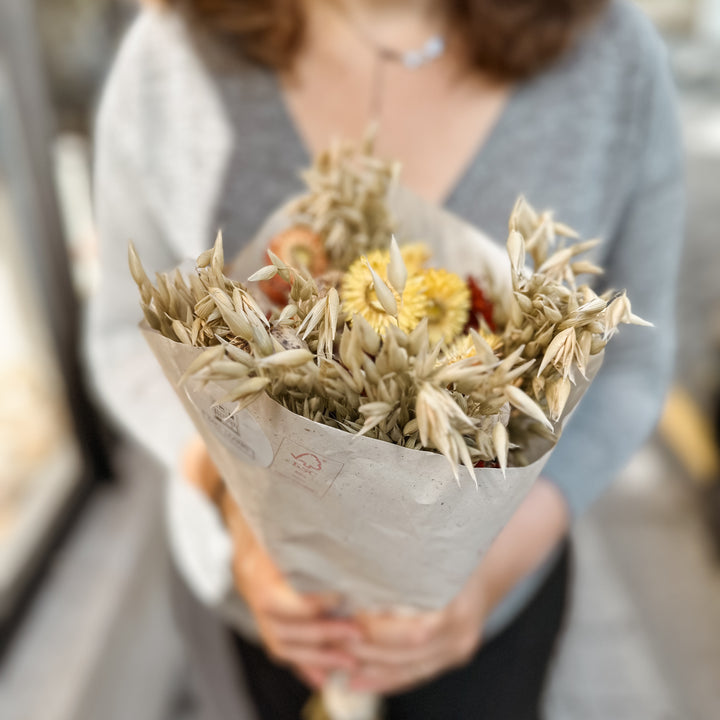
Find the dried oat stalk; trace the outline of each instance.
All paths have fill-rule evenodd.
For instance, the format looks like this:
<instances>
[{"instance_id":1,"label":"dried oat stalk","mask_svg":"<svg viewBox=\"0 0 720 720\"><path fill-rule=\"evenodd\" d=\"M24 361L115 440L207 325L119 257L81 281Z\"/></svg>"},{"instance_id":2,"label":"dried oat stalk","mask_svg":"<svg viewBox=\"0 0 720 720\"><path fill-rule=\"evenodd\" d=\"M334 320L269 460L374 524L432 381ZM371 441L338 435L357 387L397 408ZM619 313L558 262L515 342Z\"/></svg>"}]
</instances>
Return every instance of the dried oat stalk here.
<instances>
[{"instance_id":1,"label":"dried oat stalk","mask_svg":"<svg viewBox=\"0 0 720 720\"><path fill-rule=\"evenodd\" d=\"M339 142L317 156L312 165L302 176L308 187L308 192L291 205L290 213L295 223L308 225L322 237L331 267L344 271L358 256L379 248L387 248L394 224L387 202L388 191L398 172L397 164L384 161L373 154L374 137L371 132L360 146Z\"/></svg>"},{"instance_id":2,"label":"dried oat stalk","mask_svg":"<svg viewBox=\"0 0 720 720\"><path fill-rule=\"evenodd\" d=\"M537 368L523 377L521 387L541 404L553 421L557 421L562 414L577 373L584 376L591 357L602 351L621 323L640 325L651 325L632 313L630 303L625 293L607 292L600 296L587 284L578 284L578 275L602 275L602 269L579 256L596 246L600 240L577 242L577 234L565 225L555 222L550 212L539 214L520 197L511 215L508 248L512 269L513 296L510 300L510 315L502 333L503 345L509 348L525 343L525 357L539 361ZM535 269L528 270L526 263L529 259Z\"/></svg>"}]
</instances>

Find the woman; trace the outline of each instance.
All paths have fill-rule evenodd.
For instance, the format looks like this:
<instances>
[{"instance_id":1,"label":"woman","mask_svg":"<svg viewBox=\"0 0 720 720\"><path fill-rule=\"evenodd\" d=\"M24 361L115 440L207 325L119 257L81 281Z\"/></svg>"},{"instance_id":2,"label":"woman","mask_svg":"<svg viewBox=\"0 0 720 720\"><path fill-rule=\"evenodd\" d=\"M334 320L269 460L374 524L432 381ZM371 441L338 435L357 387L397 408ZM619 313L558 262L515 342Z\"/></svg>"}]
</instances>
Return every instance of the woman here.
<instances>
[{"instance_id":1,"label":"woman","mask_svg":"<svg viewBox=\"0 0 720 720\"><path fill-rule=\"evenodd\" d=\"M97 128L97 207L104 281L90 313L90 355L100 394L125 427L155 450L172 471L169 508L171 543L179 570L196 595L238 631L233 643L260 718L296 718L310 691L334 669L346 668L355 687L386 694L389 718L537 718L546 671L563 616L568 568L567 532L572 521L599 494L653 428L671 372L675 272L682 227L681 157L670 80L663 49L649 24L627 0L453 0L187 0L144 11L122 47L102 103ZM181 476L215 487L212 467L137 330L137 294L125 269L126 241L133 239L148 266L163 270L201 252L217 227L224 227L228 255L238 250L275 206L300 189L296 171L334 136L360 137L370 119L379 119L378 153L403 162L403 181L425 198L438 202L503 242L509 210L521 192L537 207L549 207L584 236L605 238L593 258L607 269L604 285L628 289L635 312L656 323L656 332L627 332L611 345L602 371L567 430L541 479L457 598L445 610L411 619L390 616L332 619L332 599L296 595L257 544L228 497L221 498L225 526ZM239 716L232 705L228 658L207 653L199 663L221 717ZM180 585L181 605L191 632L201 612Z\"/></svg>"}]
</instances>

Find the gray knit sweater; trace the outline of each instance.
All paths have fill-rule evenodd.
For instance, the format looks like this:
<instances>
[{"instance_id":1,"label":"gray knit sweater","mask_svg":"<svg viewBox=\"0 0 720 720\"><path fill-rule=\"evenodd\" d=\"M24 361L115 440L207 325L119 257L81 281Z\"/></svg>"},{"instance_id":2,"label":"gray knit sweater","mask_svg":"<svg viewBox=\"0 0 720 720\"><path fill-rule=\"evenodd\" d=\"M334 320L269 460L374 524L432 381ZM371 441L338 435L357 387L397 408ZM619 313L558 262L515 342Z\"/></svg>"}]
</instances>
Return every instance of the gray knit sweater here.
<instances>
[{"instance_id":1,"label":"gray knit sweater","mask_svg":"<svg viewBox=\"0 0 720 720\"><path fill-rule=\"evenodd\" d=\"M132 239L150 270L167 269L200 252L223 227L228 257L252 236L265 217L287 197L301 190L298 172L310 159L286 110L273 72L249 66L230 74L213 71L190 40L181 21L169 13L144 12L126 37L104 94L97 125L96 198L102 269L101 290L89 305L88 356L100 397L122 426L154 451L170 468L170 535L176 562L199 596L240 619L239 600L232 595L229 568L229 541L204 500L177 480L176 458L193 430L136 328L140 316L137 295L126 266L127 242ZM561 488L574 515L581 512L601 493L651 431L657 419L672 371L675 281L683 224L682 159L672 86L664 49L647 19L627 0L616 0L576 46L549 69L516 89L495 129L450 194L446 207L504 243L509 212L517 195L523 192L535 207L550 209L584 236L605 238L593 258L607 269L599 285L627 289L635 312L655 323L655 329L626 328L608 349L604 366L566 430L544 473ZM517 588L490 620L488 633L496 631L522 607L545 573L545 567Z\"/></svg>"}]
</instances>

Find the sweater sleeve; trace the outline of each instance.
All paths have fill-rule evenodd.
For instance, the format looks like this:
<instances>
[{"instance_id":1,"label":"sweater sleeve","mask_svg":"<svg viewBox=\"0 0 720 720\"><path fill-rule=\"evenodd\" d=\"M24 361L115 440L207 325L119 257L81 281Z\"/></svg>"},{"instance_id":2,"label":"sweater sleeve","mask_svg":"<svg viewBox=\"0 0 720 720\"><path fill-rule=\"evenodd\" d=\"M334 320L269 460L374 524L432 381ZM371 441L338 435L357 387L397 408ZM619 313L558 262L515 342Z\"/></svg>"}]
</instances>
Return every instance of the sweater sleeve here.
<instances>
[{"instance_id":1,"label":"sweater sleeve","mask_svg":"<svg viewBox=\"0 0 720 720\"><path fill-rule=\"evenodd\" d=\"M138 324L142 318L138 291L128 271L127 253L129 240L134 242L149 274L173 268L181 259L176 257L146 204L142 179L126 140L128 116L118 110L133 94L125 90L121 66L110 79L98 116L95 149L95 205L100 261L100 280L97 291L88 303L85 338L86 354L95 391L101 402L120 427L143 445L169 469L174 469L182 449L194 433L193 427L160 367L139 331Z\"/></svg>"},{"instance_id":2,"label":"sweater sleeve","mask_svg":"<svg viewBox=\"0 0 720 720\"><path fill-rule=\"evenodd\" d=\"M674 336L677 271L684 227L684 202L682 149L673 84L664 49L654 36L655 45L648 59L644 83L639 95L637 132L638 162L636 184L605 261L605 283L607 287L627 290L634 312L655 324L654 328L624 326L608 345L603 367L567 426L543 473L560 488L573 516L583 512L607 487L653 430L662 409L665 395L673 374L675 342Z\"/></svg>"},{"instance_id":3,"label":"sweater sleeve","mask_svg":"<svg viewBox=\"0 0 720 720\"><path fill-rule=\"evenodd\" d=\"M143 95L150 90L142 74L146 68L144 53L154 45L149 18L141 16L126 38L105 89L96 122L94 194L101 277L96 294L88 301L85 326L85 355L96 396L120 429L148 449L167 471L169 486L167 513L170 544L177 567L197 596L209 605L220 606L232 592L231 559L233 545L212 502L181 478L179 457L196 430L137 327L142 317L137 288L129 273L127 256L128 242L132 239L149 274L174 268L184 259L178 256L147 200L146 172L139 162L148 149L142 136L143 120L149 118Z\"/></svg>"}]
</instances>

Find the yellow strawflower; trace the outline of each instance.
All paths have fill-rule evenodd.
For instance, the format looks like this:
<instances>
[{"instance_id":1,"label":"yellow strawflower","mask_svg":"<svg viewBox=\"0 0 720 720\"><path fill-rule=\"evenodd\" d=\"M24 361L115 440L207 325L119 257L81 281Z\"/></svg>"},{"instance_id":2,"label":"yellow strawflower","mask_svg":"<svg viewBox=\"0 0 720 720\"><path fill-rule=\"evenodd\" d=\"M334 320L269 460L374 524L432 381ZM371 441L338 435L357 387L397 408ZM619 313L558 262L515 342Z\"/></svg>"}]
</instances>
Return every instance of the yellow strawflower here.
<instances>
[{"instance_id":1,"label":"yellow strawflower","mask_svg":"<svg viewBox=\"0 0 720 720\"><path fill-rule=\"evenodd\" d=\"M421 272L431 257L431 252L427 245L420 243L412 243L400 246L400 250L409 275L412 276Z\"/></svg>"},{"instance_id":2,"label":"yellow strawflower","mask_svg":"<svg viewBox=\"0 0 720 720\"><path fill-rule=\"evenodd\" d=\"M402 296L388 283L387 270L390 259L389 251L376 250L353 262L343 277L340 294L344 311L350 318L354 313L363 316L377 333L382 333L389 324L396 324L406 333L411 332L428 312L430 308L424 289L425 281L423 276L415 275L408 277ZM380 302L375 291L372 275L366 263L370 265L390 289L395 298L398 310L397 317L389 314Z\"/></svg>"},{"instance_id":3,"label":"yellow strawflower","mask_svg":"<svg viewBox=\"0 0 720 720\"><path fill-rule=\"evenodd\" d=\"M458 276L443 269L429 269L422 273L425 283L425 293L429 301L429 306L427 314L429 322L428 330L430 342L434 344L441 340L448 345L461 333L467 323L470 306L470 292L465 282Z\"/></svg>"}]
</instances>

